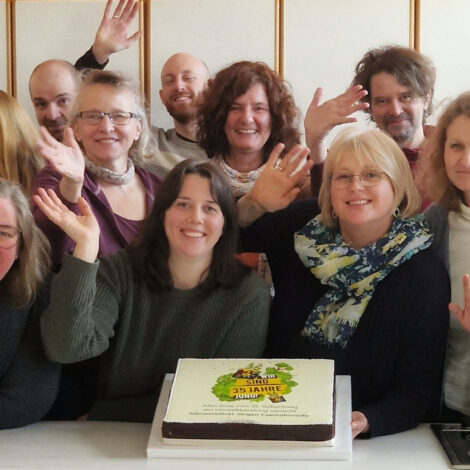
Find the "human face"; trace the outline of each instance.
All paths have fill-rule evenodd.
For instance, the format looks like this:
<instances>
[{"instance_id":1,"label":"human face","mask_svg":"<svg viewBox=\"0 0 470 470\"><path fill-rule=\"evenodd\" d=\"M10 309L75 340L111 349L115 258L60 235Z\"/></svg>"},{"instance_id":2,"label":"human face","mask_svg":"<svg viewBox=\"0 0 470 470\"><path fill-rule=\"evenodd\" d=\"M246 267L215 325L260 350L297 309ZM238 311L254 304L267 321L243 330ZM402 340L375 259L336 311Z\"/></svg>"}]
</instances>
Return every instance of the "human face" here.
<instances>
[{"instance_id":1,"label":"human face","mask_svg":"<svg viewBox=\"0 0 470 470\"><path fill-rule=\"evenodd\" d=\"M89 124L78 117L74 126L75 136L82 145L87 157L97 165L119 172L125 172L127 168L127 161L129 150L134 142L140 137L141 125L139 119L131 118L127 124L119 125L113 123L107 115L97 124ZM118 89L112 86L104 84L94 84L86 87L78 98L78 112L88 111L111 112L136 112L134 100L130 91L126 89Z\"/></svg>"},{"instance_id":2,"label":"human face","mask_svg":"<svg viewBox=\"0 0 470 470\"><path fill-rule=\"evenodd\" d=\"M9 227L14 229L18 227L16 212L14 205L9 199L0 198L0 232L5 226L5 230L14 234L15 232L8 229ZM7 248L0 247L0 281L4 278L9 271L18 256L18 243L20 235L16 232L16 243Z\"/></svg>"},{"instance_id":3,"label":"human face","mask_svg":"<svg viewBox=\"0 0 470 470\"><path fill-rule=\"evenodd\" d=\"M372 162L365 164L360 161L353 152L344 155L333 170L333 179L340 174L357 175L366 169L373 171L381 176L380 180L377 185L369 187L363 185L357 176L353 177L349 186L343 189L338 189L331 185L331 198L333 209L337 216L341 233L345 241L355 248L364 247L378 240L387 233L393 221L394 191L389 178Z\"/></svg>"},{"instance_id":4,"label":"human face","mask_svg":"<svg viewBox=\"0 0 470 470\"><path fill-rule=\"evenodd\" d=\"M161 81L162 87L159 93L162 101L168 112L174 120L182 124L187 124L196 120L202 93L206 85L209 76L207 69L201 60L188 54L179 53L172 56L165 64L162 69L161 76Z\"/></svg>"},{"instance_id":5,"label":"human face","mask_svg":"<svg viewBox=\"0 0 470 470\"><path fill-rule=\"evenodd\" d=\"M371 117L380 129L388 133L397 143L401 148L419 148L424 138L423 126L424 118L424 113L427 109L429 105L429 96L422 97L418 96L411 90L407 87L399 83L397 79L391 74L385 72L381 72L372 76L370 85L371 101Z\"/></svg>"},{"instance_id":6,"label":"human face","mask_svg":"<svg viewBox=\"0 0 470 470\"><path fill-rule=\"evenodd\" d=\"M261 83L255 83L242 95L235 99L228 112L224 129L230 148L230 154L233 156L237 154L255 156L259 161L259 167L263 161L263 148L270 136L271 130L271 117L268 97L264 87Z\"/></svg>"},{"instance_id":7,"label":"human face","mask_svg":"<svg viewBox=\"0 0 470 470\"><path fill-rule=\"evenodd\" d=\"M53 137L60 141L63 141L64 130L71 116L71 110L77 94L77 88L75 80L69 70L63 66L53 63L43 65L31 76L30 85L30 93L38 123L46 128Z\"/></svg>"},{"instance_id":8,"label":"human face","mask_svg":"<svg viewBox=\"0 0 470 470\"><path fill-rule=\"evenodd\" d=\"M467 206L470 206L470 118L465 115L458 115L447 128L447 132L444 150L444 161L448 177L454 186L463 192L464 202Z\"/></svg>"},{"instance_id":9,"label":"human face","mask_svg":"<svg viewBox=\"0 0 470 470\"><path fill-rule=\"evenodd\" d=\"M222 234L224 225L224 218L221 208L211 193L211 189L209 180L198 175L189 175L185 176L179 195L165 213L164 226L170 249L170 258L180 258L200 261L205 264L209 265L212 258L213 249Z\"/></svg>"}]
</instances>

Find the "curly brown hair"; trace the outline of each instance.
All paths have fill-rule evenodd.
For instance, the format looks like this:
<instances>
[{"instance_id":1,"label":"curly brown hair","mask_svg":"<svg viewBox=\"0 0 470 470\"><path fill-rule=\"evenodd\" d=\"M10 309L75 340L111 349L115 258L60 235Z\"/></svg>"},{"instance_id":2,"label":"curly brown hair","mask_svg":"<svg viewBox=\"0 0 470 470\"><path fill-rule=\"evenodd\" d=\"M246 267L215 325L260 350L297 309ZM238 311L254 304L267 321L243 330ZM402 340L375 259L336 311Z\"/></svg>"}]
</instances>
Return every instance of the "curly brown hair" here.
<instances>
[{"instance_id":1,"label":"curly brown hair","mask_svg":"<svg viewBox=\"0 0 470 470\"><path fill-rule=\"evenodd\" d=\"M373 75L384 72L394 76L400 84L410 89L415 95L420 97L429 96L429 105L425 112L426 117L432 113L432 102L436 72L431 60L422 54L412 49L406 47L394 46L389 45L369 50L363 57L356 66L355 71L355 76L352 81L351 86L360 85L369 93L361 100L366 102L371 103L370 83ZM370 106L366 111L370 113Z\"/></svg>"},{"instance_id":2,"label":"curly brown hair","mask_svg":"<svg viewBox=\"0 0 470 470\"><path fill-rule=\"evenodd\" d=\"M213 79L209 81L203 96L203 103L200 109L198 124L198 143L206 152L209 158L219 155L228 155L230 151L230 146L224 130L228 113L235 99L246 93L251 86L260 82L264 87L268 98L271 117L271 134L264 147L264 160L266 161L274 146L280 142L284 143L287 151L293 146L300 142L300 135L297 128L298 120L298 112L292 95L287 85L278 74L269 68L265 63L259 62L242 61L233 64L219 71Z\"/></svg>"}]
</instances>

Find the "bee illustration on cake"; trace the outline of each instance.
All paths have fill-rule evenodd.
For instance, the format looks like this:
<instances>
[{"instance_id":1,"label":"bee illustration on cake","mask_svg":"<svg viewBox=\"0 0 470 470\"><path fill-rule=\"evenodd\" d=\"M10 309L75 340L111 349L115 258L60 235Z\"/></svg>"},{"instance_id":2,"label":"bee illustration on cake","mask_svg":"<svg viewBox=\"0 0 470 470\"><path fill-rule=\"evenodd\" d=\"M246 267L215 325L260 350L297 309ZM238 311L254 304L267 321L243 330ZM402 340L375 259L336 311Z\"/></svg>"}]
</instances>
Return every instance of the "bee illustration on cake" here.
<instances>
[{"instance_id":1,"label":"bee illustration on cake","mask_svg":"<svg viewBox=\"0 0 470 470\"><path fill-rule=\"evenodd\" d=\"M216 383L212 388L212 393L221 401L227 401L246 400L259 402L265 400L265 396L273 403L280 403L286 401L285 395L289 394L297 384L292 378L293 367L286 363L276 363L274 367L270 366L263 369L263 363L251 363L237 369L237 370L218 377Z\"/></svg>"}]
</instances>

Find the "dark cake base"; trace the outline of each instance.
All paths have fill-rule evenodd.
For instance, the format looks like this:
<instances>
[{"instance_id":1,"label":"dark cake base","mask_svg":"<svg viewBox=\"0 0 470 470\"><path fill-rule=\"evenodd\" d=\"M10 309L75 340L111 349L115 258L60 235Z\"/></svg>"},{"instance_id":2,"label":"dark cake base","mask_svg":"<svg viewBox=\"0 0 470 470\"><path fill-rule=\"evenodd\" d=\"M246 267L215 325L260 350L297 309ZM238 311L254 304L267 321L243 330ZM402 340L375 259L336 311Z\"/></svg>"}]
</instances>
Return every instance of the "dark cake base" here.
<instances>
[{"instance_id":1,"label":"dark cake base","mask_svg":"<svg viewBox=\"0 0 470 470\"><path fill-rule=\"evenodd\" d=\"M184 423L167 422L163 421L162 426L162 434L163 438L178 439L248 440L302 441L310 441L317 442L332 440L335 434L334 425L263 425L243 423L196 423L192 424Z\"/></svg>"}]
</instances>

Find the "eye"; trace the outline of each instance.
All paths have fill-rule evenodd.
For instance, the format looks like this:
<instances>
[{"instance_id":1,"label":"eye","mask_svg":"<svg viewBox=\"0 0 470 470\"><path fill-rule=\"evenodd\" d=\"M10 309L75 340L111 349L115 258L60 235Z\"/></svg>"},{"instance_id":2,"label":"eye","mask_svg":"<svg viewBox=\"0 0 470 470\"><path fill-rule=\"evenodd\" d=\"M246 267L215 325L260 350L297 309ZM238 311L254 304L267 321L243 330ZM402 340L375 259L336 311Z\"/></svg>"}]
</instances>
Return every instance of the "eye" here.
<instances>
[{"instance_id":1,"label":"eye","mask_svg":"<svg viewBox=\"0 0 470 470\"><path fill-rule=\"evenodd\" d=\"M41 109L45 107L46 107L47 103L43 101L37 101L35 102L34 103L34 107L37 109Z\"/></svg>"},{"instance_id":2,"label":"eye","mask_svg":"<svg viewBox=\"0 0 470 470\"><path fill-rule=\"evenodd\" d=\"M412 93L407 93L403 95L402 94L401 100L404 102L408 102L412 101L414 97Z\"/></svg>"},{"instance_id":3,"label":"eye","mask_svg":"<svg viewBox=\"0 0 470 470\"><path fill-rule=\"evenodd\" d=\"M219 212L219 207L215 205L208 205L204 208L207 213L215 214Z\"/></svg>"},{"instance_id":4,"label":"eye","mask_svg":"<svg viewBox=\"0 0 470 470\"><path fill-rule=\"evenodd\" d=\"M269 108L267 106L263 105L256 105L254 108L255 111L260 112L269 112Z\"/></svg>"},{"instance_id":5,"label":"eye","mask_svg":"<svg viewBox=\"0 0 470 470\"><path fill-rule=\"evenodd\" d=\"M3 231L0 231L0 237L3 238L8 239L13 238L13 235L11 233Z\"/></svg>"},{"instance_id":6,"label":"eye","mask_svg":"<svg viewBox=\"0 0 470 470\"><path fill-rule=\"evenodd\" d=\"M59 106L64 106L68 104L69 103L69 99L67 98L60 98L57 103L58 103Z\"/></svg>"},{"instance_id":7,"label":"eye","mask_svg":"<svg viewBox=\"0 0 470 470\"><path fill-rule=\"evenodd\" d=\"M176 201L175 203L176 207L180 208L184 208L183 209L188 207L190 205L185 201Z\"/></svg>"},{"instance_id":8,"label":"eye","mask_svg":"<svg viewBox=\"0 0 470 470\"><path fill-rule=\"evenodd\" d=\"M238 104L234 103L229 107L229 111L237 111L241 109L241 106Z\"/></svg>"},{"instance_id":9,"label":"eye","mask_svg":"<svg viewBox=\"0 0 470 470\"><path fill-rule=\"evenodd\" d=\"M186 81L192 81L196 79L197 78L193 75L185 75L184 77L183 75L183 80Z\"/></svg>"},{"instance_id":10,"label":"eye","mask_svg":"<svg viewBox=\"0 0 470 470\"><path fill-rule=\"evenodd\" d=\"M463 146L461 143L456 142L452 143L451 143L449 147L453 150L456 151L462 150Z\"/></svg>"},{"instance_id":11,"label":"eye","mask_svg":"<svg viewBox=\"0 0 470 470\"><path fill-rule=\"evenodd\" d=\"M385 98L381 98L379 97L374 99L373 101L375 105L380 106L386 105L387 101Z\"/></svg>"},{"instance_id":12,"label":"eye","mask_svg":"<svg viewBox=\"0 0 470 470\"><path fill-rule=\"evenodd\" d=\"M334 178L335 181L348 181L351 179L351 175L347 173L339 173L335 175Z\"/></svg>"}]
</instances>

